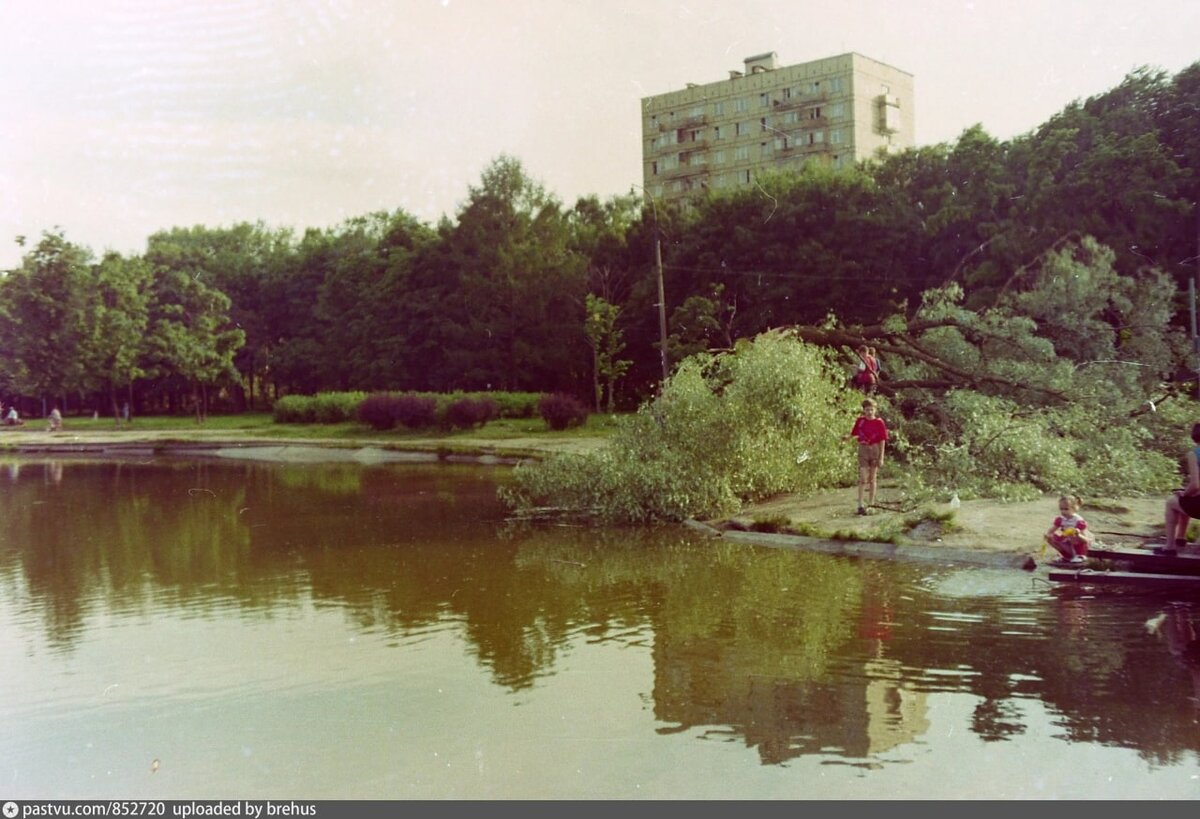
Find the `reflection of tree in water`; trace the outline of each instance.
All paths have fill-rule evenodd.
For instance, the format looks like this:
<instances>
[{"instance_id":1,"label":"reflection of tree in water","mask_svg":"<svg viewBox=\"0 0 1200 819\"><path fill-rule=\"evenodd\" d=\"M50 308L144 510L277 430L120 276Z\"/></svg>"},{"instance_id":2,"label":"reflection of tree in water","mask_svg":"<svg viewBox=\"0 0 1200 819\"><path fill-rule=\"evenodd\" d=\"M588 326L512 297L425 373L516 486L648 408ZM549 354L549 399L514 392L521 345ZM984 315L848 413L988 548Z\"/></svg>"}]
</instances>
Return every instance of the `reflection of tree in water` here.
<instances>
[{"instance_id":1,"label":"reflection of tree in water","mask_svg":"<svg viewBox=\"0 0 1200 819\"><path fill-rule=\"evenodd\" d=\"M379 584L360 572L355 558L385 544L420 539L429 526L481 527L474 516L499 507L490 481L463 482L461 469L397 469L353 467L325 471L318 465L275 465L245 462L156 460L148 464L83 459L70 462L17 461L0 472L0 512L6 522L3 559L16 561L44 618L50 641L69 645L76 639L92 605L108 605L126 611L185 605L197 613L232 602L249 609L293 603L312 586L314 594L375 605ZM445 492L463 487L459 506L445 502Z\"/></svg>"},{"instance_id":2,"label":"reflection of tree in water","mask_svg":"<svg viewBox=\"0 0 1200 819\"><path fill-rule=\"evenodd\" d=\"M187 606L191 612L234 605L268 616L274 608L314 600L336 606L361 629L417 638L431 628L460 628L476 657L500 686L519 691L552 673L578 640L653 647L653 711L665 731L701 730L708 739L746 743L768 764L815 752L865 761L926 731L925 696L941 691L969 693L980 698L970 728L988 741L1003 741L1027 730L1020 708L1023 697L1047 703L1068 740L1134 747L1146 758L1168 762L1200 746L1194 731L1200 692L1190 608L1173 609L1176 629L1153 638L1144 625L1162 606L1144 597L1058 593L1012 612L987 595L947 598L919 589L918 568L751 547L699 538L676 528L625 530L507 527L494 490L503 473L440 466L319 468L248 463L156 461L148 465L80 461L54 467L34 461L1 471L0 579L22 576L53 644L69 647L78 640L93 607L152 612L161 606ZM956 617L954 637L940 639L935 608Z\"/></svg>"},{"instance_id":3,"label":"reflection of tree in water","mask_svg":"<svg viewBox=\"0 0 1200 819\"><path fill-rule=\"evenodd\" d=\"M809 554L756 549L721 541L702 541L672 530L668 533L614 531L577 537L567 533L535 533L522 543L517 560L524 566L540 566L553 577L559 594L577 601L580 619L593 624L595 640L612 631L629 640L653 639L655 717L673 725L666 732L712 727L707 736L725 741L737 739L758 750L764 762L781 762L820 745L867 746L866 679L847 686L828 682L830 664L843 646L854 638L853 613L862 595L862 571L857 565Z\"/></svg>"}]
</instances>

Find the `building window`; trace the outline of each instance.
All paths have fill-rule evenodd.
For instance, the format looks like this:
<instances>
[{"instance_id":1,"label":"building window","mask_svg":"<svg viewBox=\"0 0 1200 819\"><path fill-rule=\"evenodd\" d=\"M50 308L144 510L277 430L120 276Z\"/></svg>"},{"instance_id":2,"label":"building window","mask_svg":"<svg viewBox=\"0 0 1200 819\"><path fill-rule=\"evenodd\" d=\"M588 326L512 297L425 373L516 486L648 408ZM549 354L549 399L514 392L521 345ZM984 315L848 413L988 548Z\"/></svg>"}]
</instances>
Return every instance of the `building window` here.
<instances>
[{"instance_id":1,"label":"building window","mask_svg":"<svg viewBox=\"0 0 1200 819\"><path fill-rule=\"evenodd\" d=\"M651 196L654 198L662 198L664 191L664 186L660 183L661 184L656 184L651 187Z\"/></svg>"},{"instance_id":2,"label":"building window","mask_svg":"<svg viewBox=\"0 0 1200 819\"><path fill-rule=\"evenodd\" d=\"M841 77L833 77L828 82L828 91L831 93L840 93L843 89L843 81Z\"/></svg>"},{"instance_id":3,"label":"building window","mask_svg":"<svg viewBox=\"0 0 1200 819\"><path fill-rule=\"evenodd\" d=\"M650 122L650 127L653 128L657 126L657 115L651 115L649 122Z\"/></svg>"},{"instance_id":4,"label":"building window","mask_svg":"<svg viewBox=\"0 0 1200 819\"><path fill-rule=\"evenodd\" d=\"M759 107L770 107L770 96L768 92L764 92L759 94Z\"/></svg>"},{"instance_id":5,"label":"building window","mask_svg":"<svg viewBox=\"0 0 1200 819\"><path fill-rule=\"evenodd\" d=\"M771 144L767 142L762 142L764 143L760 143L760 158L766 159L771 157Z\"/></svg>"},{"instance_id":6,"label":"building window","mask_svg":"<svg viewBox=\"0 0 1200 819\"><path fill-rule=\"evenodd\" d=\"M704 106L699 104L691 109L690 117L703 117L705 113Z\"/></svg>"},{"instance_id":7,"label":"building window","mask_svg":"<svg viewBox=\"0 0 1200 819\"><path fill-rule=\"evenodd\" d=\"M735 149L734 156L734 161L745 161L749 159L749 150L748 146L740 146Z\"/></svg>"},{"instance_id":8,"label":"building window","mask_svg":"<svg viewBox=\"0 0 1200 819\"><path fill-rule=\"evenodd\" d=\"M809 88L809 94L819 94L821 91L821 82L818 80L810 83Z\"/></svg>"},{"instance_id":9,"label":"building window","mask_svg":"<svg viewBox=\"0 0 1200 819\"><path fill-rule=\"evenodd\" d=\"M702 130L692 130L690 133L690 137L692 142L697 142L702 141Z\"/></svg>"},{"instance_id":10,"label":"building window","mask_svg":"<svg viewBox=\"0 0 1200 819\"><path fill-rule=\"evenodd\" d=\"M725 161L725 150L719 150L714 153L714 164L723 164Z\"/></svg>"},{"instance_id":11,"label":"building window","mask_svg":"<svg viewBox=\"0 0 1200 819\"><path fill-rule=\"evenodd\" d=\"M799 112L793 110L785 113L783 117L783 124L796 124L799 120Z\"/></svg>"},{"instance_id":12,"label":"building window","mask_svg":"<svg viewBox=\"0 0 1200 819\"><path fill-rule=\"evenodd\" d=\"M658 162L654 161L652 164L652 175L658 175L659 170L658 169Z\"/></svg>"},{"instance_id":13,"label":"building window","mask_svg":"<svg viewBox=\"0 0 1200 819\"><path fill-rule=\"evenodd\" d=\"M782 98L785 100L790 99L792 95L792 91L790 87L786 87L782 89Z\"/></svg>"},{"instance_id":14,"label":"building window","mask_svg":"<svg viewBox=\"0 0 1200 819\"><path fill-rule=\"evenodd\" d=\"M748 133L747 124L742 122L736 122L735 125L735 135L739 136Z\"/></svg>"},{"instance_id":15,"label":"building window","mask_svg":"<svg viewBox=\"0 0 1200 819\"><path fill-rule=\"evenodd\" d=\"M789 146L789 139L785 136L775 137L774 146L776 150L786 150Z\"/></svg>"},{"instance_id":16,"label":"building window","mask_svg":"<svg viewBox=\"0 0 1200 819\"><path fill-rule=\"evenodd\" d=\"M809 136L808 142L810 145L823 144L824 140L824 131L814 131L809 133L808 138Z\"/></svg>"},{"instance_id":17,"label":"building window","mask_svg":"<svg viewBox=\"0 0 1200 819\"><path fill-rule=\"evenodd\" d=\"M809 109L808 116L811 119L819 119L821 116L821 107L814 107L816 108Z\"/></svg>"},{"instance_id":18,"label":"building window","mask_svg":"<svg viewBox=\"0 0 1200 819\"><path fill-rule=\"evenodd\" d=\"M734 112L745 112L748 107L746 98L738 98L733 101L734 103Z\"/></svg>"},{"instance_id":19,"label":"building window","mask_svg":"<svg viewBox=\"0 0 1200 819\"><path fill-rule=\"evenodd\" d=\"M739 181L745 184L749 184L751 180L751 171L747 169L738 172Z\"/></svg>"},{"instance_id":20,"label":"building window","mask_svg":"<svg viewBox=\"0 0 1200 819\"><path fill-rule=\"evenodd\" d=\"M841 129L831 129L829 133L829 142L832 144L840 144L842 141L843 133Z\"/></svg>"},{"instance_id":21,"label":"building window","mask_svg":"<svg viewBox=\"0 0 1200 819\"><path fill-rule=\"evenodd\" d=\"M722 140L722 135L721 126L714 126L714 140Z\"/></svg>"},{"instance_id":22,"label":"building window","mask_svg":"<svg viewBox=\"0 0 1200 819\"><path fill-rule=\"evenodd\" d=\"M713 104L713 112L714 116L722 116L724 113L724 101L719 101L714 103Z\"/></svg>"},{"instance_id":23,"label":"building window","mask_svg":"<svg viewBox=\"0 0 1200 819\"><path fill-rule=\"evenodd\" d=\"M767 131L769 127L768 124L768 119L765 117L760 118L760 131Z\"/></svg>"},{"instance_id":24,"label":"building window","mask_svg":"<svg viewBox=\"0 0 1200 819\"><path fill-rule=\"evenodd\" d=\"M844 103L837 103L830 106L827 112L828 117L832 119L841 118L845 116L845 107Z\"/></svg>"}]
</instances>

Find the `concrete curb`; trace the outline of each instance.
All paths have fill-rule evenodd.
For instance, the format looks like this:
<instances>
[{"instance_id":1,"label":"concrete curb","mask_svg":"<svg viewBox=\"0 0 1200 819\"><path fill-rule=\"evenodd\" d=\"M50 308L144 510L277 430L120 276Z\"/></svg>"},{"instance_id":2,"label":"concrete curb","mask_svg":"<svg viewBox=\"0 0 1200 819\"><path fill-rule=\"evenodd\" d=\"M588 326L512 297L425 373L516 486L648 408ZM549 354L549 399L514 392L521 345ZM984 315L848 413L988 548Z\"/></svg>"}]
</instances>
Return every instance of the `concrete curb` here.
<instances>
[{"instance_id":1,"label":"concrete curb","mask_svg":"<svg viewBox=\"0 0 1200 819\"><path fill-rule=\"evenodd\" d=\"M769 547L801 550L848 556L988 567L993 568L1013 568L1031 571L1038 567L1035 559L1029 554L997 553L987 551L931 546L913 543L896 544L875 542L826 540L806 536L734 530L722 531L702 522L691 520L684 523L691 529L734 542Z\"/></svg>"},{"instance_id":2,"label":"concrete curb","mask_svg":"<svg viewBox=\"0 0 1200 819\"><path fill-rule=\"evenodd\" d=\"M25 456L88 455L115 457L146 457L154 455L168 455L282 462L356 462L366 464L391 463L433 463L513 466L529 459L483 450L477 452L413 450L365 445L314 443L210 441L198 442L161 440L157 441L46 443L20 444L0 452Z\"/></svg>"}]
</instances>

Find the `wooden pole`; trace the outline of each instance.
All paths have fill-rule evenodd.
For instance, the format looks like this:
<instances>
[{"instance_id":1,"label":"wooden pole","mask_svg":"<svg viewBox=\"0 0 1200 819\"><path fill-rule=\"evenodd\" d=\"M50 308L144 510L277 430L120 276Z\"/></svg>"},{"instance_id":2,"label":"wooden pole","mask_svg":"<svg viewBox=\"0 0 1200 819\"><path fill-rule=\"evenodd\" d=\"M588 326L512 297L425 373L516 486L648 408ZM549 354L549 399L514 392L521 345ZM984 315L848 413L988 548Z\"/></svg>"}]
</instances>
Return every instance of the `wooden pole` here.
<instances>
[{"instance_id":1,"label":"wooden pole","mask_svg":"<svg viewBox=\"0 0 1200 819\"><path fill-rule=\"evenodd\" d=\"M1197 377L1197 394L1200 398L1200 339L1197 335L1196 294L1197 296L1196 282L1193 278L1188 280L1188 297L1191 339L1193 351L1192 368Z\"/></svg>"},{"instance_id":2,"label":"wooden pole","mask_svg":"<svg viewBox=\"0 0 1200 819\"><path fill-rule=\"evenodd\" d=\"M660 338L660 347L663 382L667 380L669 373L669 366L667 346L667 329L665 307L665 300L664 279L660 239L656 236L655 246L656 260L659 320Z\"/></svg>"}]
</instances>

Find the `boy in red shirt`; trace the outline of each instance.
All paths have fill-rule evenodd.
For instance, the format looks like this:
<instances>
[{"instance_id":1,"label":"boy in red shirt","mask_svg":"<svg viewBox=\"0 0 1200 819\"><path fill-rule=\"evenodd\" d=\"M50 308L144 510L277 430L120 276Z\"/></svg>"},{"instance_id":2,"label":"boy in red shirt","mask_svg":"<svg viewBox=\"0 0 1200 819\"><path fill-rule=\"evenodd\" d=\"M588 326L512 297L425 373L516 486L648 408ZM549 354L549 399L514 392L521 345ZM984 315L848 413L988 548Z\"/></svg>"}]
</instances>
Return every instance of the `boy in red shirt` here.
<instances>
[{"instance_id":1,"label":"boy in red shirt","mask_svg":"<svg viewBox=\"0 0 1200 819\"><path fill-rule=\"evenodd\" d=\"M874 506L876 490L877 472L883 461L885 443L888 439L888 431L883 419L877 416L877 407L875 401L869 398L862 401L862 414L857 419L851 431L843 440L857 439L859 443L858 515L868 514L864 505L864 492L866 495L868 505Z\"/></svg>"}]
</instances>

